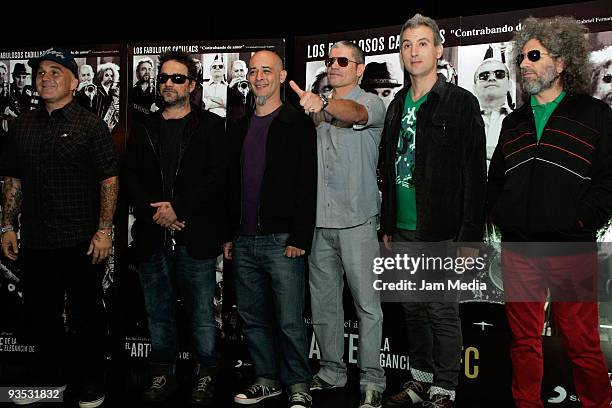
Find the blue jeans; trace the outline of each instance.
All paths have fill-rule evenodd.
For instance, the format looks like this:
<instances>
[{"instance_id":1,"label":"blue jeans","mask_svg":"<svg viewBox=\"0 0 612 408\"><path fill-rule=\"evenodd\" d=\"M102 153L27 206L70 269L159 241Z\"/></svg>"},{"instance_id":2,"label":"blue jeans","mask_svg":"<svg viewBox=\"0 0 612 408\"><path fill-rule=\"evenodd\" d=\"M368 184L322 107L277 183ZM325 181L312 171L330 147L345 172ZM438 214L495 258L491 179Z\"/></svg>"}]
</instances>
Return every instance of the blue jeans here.
<instances>
[{"instance_id":1,"label":"blue jeans","mask_svg":"<svg viewBox=\"0 0 612 408\"><path fill-rule=\"evenodd\" d=\"M305 257L289 258L283 254L289 234L283 233L254 236L239 235L235 242L233 254L235 270L236 296L239 313L245 323L244 330L250 355L253 360L258 383L276 386L279 382L289 387L289 392L308 391L311 375L308 363L308 346L305 323L303 318L305 298Z\"/></svg>"},{"instance_id":2,"label":"blue jeans","mask_svg":"<svg viewBox=\"0 0 612 408\"><path fill-rule=\"evenodd\" d=\"M189 256L185 246L177 246L174 251L160 249L140 263L139 273L144 295L152 344L151 363L156 364L165 364L174 365L178 354L178 344L176 310L177 293L183 301L188 317L192 343L193 357L200 364L207 367L216 365L219 358L215 345L216 337L213 302L216 279L216 258L199 260Z\"/></svg>"}]
</instances>

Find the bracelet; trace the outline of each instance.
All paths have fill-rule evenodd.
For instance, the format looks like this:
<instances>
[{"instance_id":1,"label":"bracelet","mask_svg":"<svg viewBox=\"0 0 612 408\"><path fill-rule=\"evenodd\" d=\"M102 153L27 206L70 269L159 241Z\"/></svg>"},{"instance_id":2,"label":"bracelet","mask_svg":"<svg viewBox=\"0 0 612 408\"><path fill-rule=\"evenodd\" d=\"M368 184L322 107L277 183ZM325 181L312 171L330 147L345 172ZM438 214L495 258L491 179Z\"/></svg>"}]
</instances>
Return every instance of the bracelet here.
<instances>
[{"instance_id":1,"label":"bracelet","mask_svg":"<svg viewBox=\"0 0 612 408\"><path fill-rule=\"evenodd\" d=\"M103 234L107 236L112 240L112 233L104 231L105 230L100 229L96 232L101 232Z\"/></svg>"}]
</instances>

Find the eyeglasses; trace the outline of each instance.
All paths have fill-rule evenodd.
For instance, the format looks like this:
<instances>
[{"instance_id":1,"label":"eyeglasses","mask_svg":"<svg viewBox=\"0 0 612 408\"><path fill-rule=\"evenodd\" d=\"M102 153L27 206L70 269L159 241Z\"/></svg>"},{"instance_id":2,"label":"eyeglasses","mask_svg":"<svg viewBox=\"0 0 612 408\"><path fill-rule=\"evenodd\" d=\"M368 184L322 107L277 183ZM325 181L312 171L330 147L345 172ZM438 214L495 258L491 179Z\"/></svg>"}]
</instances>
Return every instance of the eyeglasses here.
<instances>
[{"instance_id":1,"label":"eyeglasses","mask_svg":"<svg viewBox=\"0 0 612 408\"><path fill-rule=\"evenodd\" d=\"M162 73L157 75L157 79L160 84L165 84L169 78L174 84L183 84L188 79L192 79L187 76L183 74L166 74Z\"/></svg>"},{"instance_id":2,"label":"eyeglasses","mask_svg":"<svg viewBox=\"0 0 612 408\"><path fill-rule=\"evenodd\" d=\"M605 83L612 83L612 74L607 74L602 77L602 81Z\"/></svg>"},{"instance_id":3,"label":"eyeglasses","mask_svg":"<svg viewBox=\"0 0 612 408\"><path fill-rule=\"evenodd\" d=\"M344 67L348 66L348 62L352 62L358 65L360 64L356 61L351 60L346 57L328 57L326 61L325 60L325 64L327 67L331 67L337 60L339 67Z\"/></svg>"},{"instance_id":4,"label":"eyeglasses","mask_svg":"<svg viewBox=\"0 0 612 408\"><path fill-rule=\"evenodd\" d=\"M211 68L214 69L223 69L224 66L222 65L211 65Z\"/></svg>"},{"instance_id":5,"label":"eyeglasses","mask_svg":"<svg viewBox=\"0 0 612 408\"><path fill-rule=\"evenodd\" d=\"M548 53L542 52L539 50L529 50L525 56L525 54L520 53L522 54L517 55L516 60L517 65L520 65L523 61L525 57L526 56L527 57L529 61L534 62L538 61L541 57L543 55L551 55Z\"/></svg>"},{"instance_id":6,"label":"eyeglasses","mask_svg":"<svg viewBox=\"0 0 612 408\"><path fill-rule=\"evenodd\" d=\"M491 76L494 75L496 79L500 80L506 78L506 74L505 70L496 70L494 71L484 71L478 74L478 79L481 81L488 81Z\"/></svg>"}]
</instances>

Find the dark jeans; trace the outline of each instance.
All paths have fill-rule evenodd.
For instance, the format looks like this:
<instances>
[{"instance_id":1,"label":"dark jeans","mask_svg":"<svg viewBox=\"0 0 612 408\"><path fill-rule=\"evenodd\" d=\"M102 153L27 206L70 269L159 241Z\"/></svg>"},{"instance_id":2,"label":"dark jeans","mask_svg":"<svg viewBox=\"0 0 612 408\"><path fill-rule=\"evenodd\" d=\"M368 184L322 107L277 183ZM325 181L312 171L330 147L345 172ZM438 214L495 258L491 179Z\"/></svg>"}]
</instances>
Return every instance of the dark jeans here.
<instances>
[{"instance_id":1,"label":"dark jeans","mask_svg":"<svg viewBox=\"0 0 612 408\"><path fill-rule=\"evenodd\" d=\"M258 383L275 385L279 382L288 386L290 392L307 391L311 376L308 361L308 346L305 323L303 318L305 297L305 257L289 258L284 255L288 234L277 233L268 235L250 236L240 236L236 239L233 253L235 270L236 296L239 313L245 323L244 330L250 355L253 360Z\"/></svg>"},{"instance_id":2,"label":"dark jeans","mask_svg":"<svg viewBox=\"0 0 612 408\"><path fill-rule=\"evenodd\" d=\"M216 332L213 302L216 279L216 258L204 259L195 259L189 256L185 246L178 246L173 250L159 250L141 262L139 268L140 279L143 290L152 344L151 361L153 365L166 365L173 372L179 349L178 344L176 309L177 297L182 298L188 317L194 360L206 367L217 365L219 357L216 348Z\"/></svg>"},{"instance_id":3,"label":"dark jeans","mask_svg":"<svg viewBox=\"0 0 612 408\"><path fill-rule=\"evenodd\" d=\"M461 324L459 314L458 302L406 302L401 304L404 314L404 319L409 333L408 346L411 370L415 377L414 368L421 373L433 374L433 386L449 391L453 391L457 388L462 346ZM407 242L420 243L415 238L414 231L398 230L393 236L393 242ZM420 255L422 251L415 246L416 257ZM414 379L423 381L423 377ZM428 243L423 243L426 248Z\"/></svg>"},{"instance_id":4,"label":"dark jeans","mask_svg":"<svg viewBox=\"0 0 612 408\"><path fill-rule=\"evenodd\" d=\"M37 364L40 368L32 380L43 385L60 385L65 383L64 373L65 355L65 335L64 314L67 296L71 327L76 336L76 359L79 369L79 378L86 384L102 385L104 369L104 352L107 333L106 318L103 303L102 279L104 271L104 264L92 265L90 256L86 255L89 242L74 247L48 250L40 250L20 248L19 256L22 260L22 278L28 340L39 346L39 358Z\"/></svg>"}]
</instances>

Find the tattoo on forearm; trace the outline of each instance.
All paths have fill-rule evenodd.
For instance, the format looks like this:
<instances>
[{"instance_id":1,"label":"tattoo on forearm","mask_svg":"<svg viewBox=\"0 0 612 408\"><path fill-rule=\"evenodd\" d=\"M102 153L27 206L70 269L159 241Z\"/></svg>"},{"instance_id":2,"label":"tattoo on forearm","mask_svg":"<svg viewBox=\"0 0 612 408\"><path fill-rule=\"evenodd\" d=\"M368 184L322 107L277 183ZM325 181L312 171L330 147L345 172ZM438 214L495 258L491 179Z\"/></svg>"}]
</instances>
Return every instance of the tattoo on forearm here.
<instances>
[{"instance_id":1,"label":"tattoo on forearm","mask_svg":"<svg viewBox=\"0 0 612 408\"><path fill-rule=\"evenodd\" d=\"M113 223L113 216L115 211L118 191L118 177L112 177L101 182L100 197L100 211L99 228L111 228Z\"/></svg>"},{"instance_id":2,"label":"tattoo on forearm","mask_svg":"<svg viewBox=\"0 0 612 408\"><path fill-rule=\"evenodd\" d=\"M4 179L2 209L2 225L4 226L11 225L17 228L18 217L21 210L22 198L21 180L10 177L4 177Z\"/></svg>"}]
</instances>

